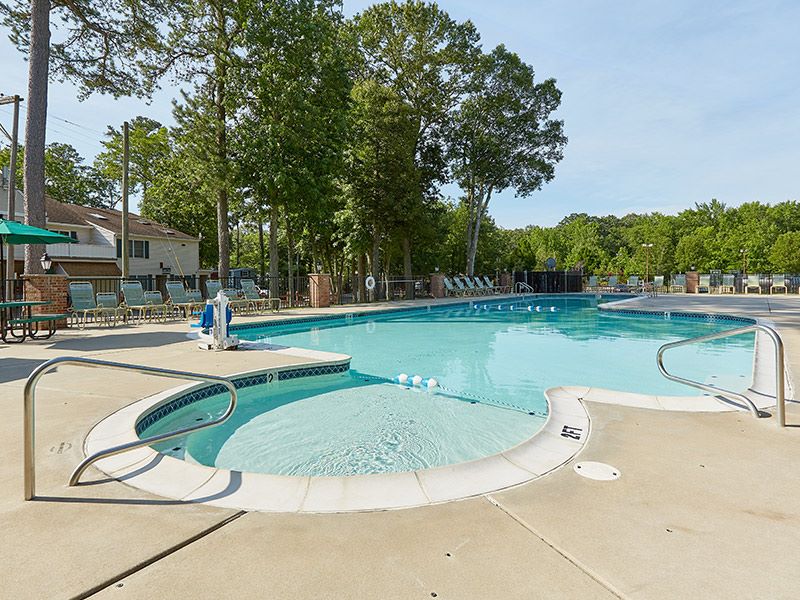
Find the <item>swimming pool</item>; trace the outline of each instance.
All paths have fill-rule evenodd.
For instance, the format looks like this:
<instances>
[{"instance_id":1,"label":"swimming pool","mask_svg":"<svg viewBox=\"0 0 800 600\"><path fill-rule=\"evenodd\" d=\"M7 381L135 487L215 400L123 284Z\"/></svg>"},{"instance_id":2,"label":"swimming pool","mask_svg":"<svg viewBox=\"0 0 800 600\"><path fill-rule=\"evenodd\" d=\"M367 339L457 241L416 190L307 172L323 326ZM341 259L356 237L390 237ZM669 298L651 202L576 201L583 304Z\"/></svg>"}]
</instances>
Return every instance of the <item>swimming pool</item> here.
<instances>
[{"instance_id":1,"label":"swimming pool","mask_svg":"<svg viewBox=\"0 0 800 600\"><path fill-rule=\"evenodd\" d=\"M538 297L518 302L478 300L474 303L417 310L240 328L236 335L269 348L284 346L318 349L352 356L350 372L243 388L237 413L227 423L157 447L160 451L200 464L234 470L285 475L324 476L413 471L477 459L504 451L533 436L548 418L544 390L556 386L579 385L658 395L694 395L693 391L663 379L656 368L655 355L661 343L743 325L734 321L616 314L598 310L595 297ZM677 349L668 356L667 368L683 376L744 391L751 381L753 336L740 336ZM227 401L220 397L198 401L175 411L139 432L142 437L219 415ZM431 390L391 382L401 374L439 381Z\"/></svg>"}]
</instances>

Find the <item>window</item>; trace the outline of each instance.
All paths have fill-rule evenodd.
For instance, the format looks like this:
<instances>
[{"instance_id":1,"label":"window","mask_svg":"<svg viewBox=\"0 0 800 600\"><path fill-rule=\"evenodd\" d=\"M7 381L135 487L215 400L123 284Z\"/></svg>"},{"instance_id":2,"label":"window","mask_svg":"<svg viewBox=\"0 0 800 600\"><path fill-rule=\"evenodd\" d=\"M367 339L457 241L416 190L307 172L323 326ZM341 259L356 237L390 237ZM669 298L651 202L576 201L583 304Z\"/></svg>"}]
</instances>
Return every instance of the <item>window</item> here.
<instances>
[{"instance_id":1,"label":"window","mask_svg":"<svg viewBox=\"0 0 800 600\"><path fill-rule=\"evenodd\" d=\"M51 230L55 233L69 237L70 237L75 240L77 240L78 239L77 232L75 231Z\"/></svg>"},{"instance_id":2,"label":"window","mask_svg":"<svg viewBox=\"0 0 800 600\"><path fill-rule=\"evenodd\" d=\"M128 254L130 258L142 258L149 259L149 241L145 240L129 240ZM117 258L122 258L122 240L118 238L116 241L117 254Z\"/></svg>"}]
</instances>

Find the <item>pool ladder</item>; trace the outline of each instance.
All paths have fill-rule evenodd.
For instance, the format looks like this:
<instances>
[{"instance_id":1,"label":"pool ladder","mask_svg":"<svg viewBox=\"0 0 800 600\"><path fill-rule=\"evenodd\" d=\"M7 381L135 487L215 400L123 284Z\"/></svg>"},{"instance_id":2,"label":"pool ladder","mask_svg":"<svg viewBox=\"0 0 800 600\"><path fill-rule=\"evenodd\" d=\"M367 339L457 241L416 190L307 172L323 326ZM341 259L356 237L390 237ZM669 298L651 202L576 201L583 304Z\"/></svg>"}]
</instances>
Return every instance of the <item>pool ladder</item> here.
<instances>
[{"instance_id":1,"label":"pool ladder","mask_svg":"<svg viewBox=\"0 0 800 600\"><path fill-rule=\"evenodd\" d=\"M237 392L233 383L227 378L190 372L107 361L92 358L58 357L45 362L37 367L28 377L24 389L24 491L25 501L35 498L35 461L34 448L35 438L34 421L35 389L42 376L60 366L69 365L130 371L158 377L206 382L224 386L230 395L230 401L224 413L219 417L210 421L173 431L130 442L99 451L85 458L75 469L69 479L69 486L75 486L86 469L97 460L185 435L192 432L222 424L233 414L237 403Z\"/></svg>"},{"instance_id":2,"label":"pool ladder","mask_svg":"<svg viewBox=\"0 0 800 600\"><path fill-rule=\"evenodd\" d=\"M677 376L668 372L663 363L663 355L669 349L687 345L731 337L748 333L762 331L772 340L775 351L775 392L777 421L780 427L786 427L785 408L785 369L784 344L779 334L771 327L761 324L753 324L743 327L714 333L702 336L666 343L659 348L657 355L657 365L661 374L669 380L719 395L737 399L757 418L766 415L756 407L752 400L743 394Z\"/></svg>"}]
</instances>

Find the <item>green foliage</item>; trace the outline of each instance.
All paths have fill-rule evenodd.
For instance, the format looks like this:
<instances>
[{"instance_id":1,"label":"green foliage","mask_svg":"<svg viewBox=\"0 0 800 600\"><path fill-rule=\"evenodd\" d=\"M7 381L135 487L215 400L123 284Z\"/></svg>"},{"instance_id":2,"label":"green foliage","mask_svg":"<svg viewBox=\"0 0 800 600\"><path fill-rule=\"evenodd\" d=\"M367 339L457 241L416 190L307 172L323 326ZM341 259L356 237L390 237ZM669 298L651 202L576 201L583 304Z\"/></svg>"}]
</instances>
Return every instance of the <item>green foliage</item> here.
<instances>
[{"instance_id":1,"label":"green foliage","mask_svg":"<svg viewBox=\"0 0 800 600\"><path fill-rule=\"evenodd\" d=\"M777 238L770 252L770 260L775 271L791 273L800 273L800 231L791 231L782 234Z\"/></svg>"}]
</instances>

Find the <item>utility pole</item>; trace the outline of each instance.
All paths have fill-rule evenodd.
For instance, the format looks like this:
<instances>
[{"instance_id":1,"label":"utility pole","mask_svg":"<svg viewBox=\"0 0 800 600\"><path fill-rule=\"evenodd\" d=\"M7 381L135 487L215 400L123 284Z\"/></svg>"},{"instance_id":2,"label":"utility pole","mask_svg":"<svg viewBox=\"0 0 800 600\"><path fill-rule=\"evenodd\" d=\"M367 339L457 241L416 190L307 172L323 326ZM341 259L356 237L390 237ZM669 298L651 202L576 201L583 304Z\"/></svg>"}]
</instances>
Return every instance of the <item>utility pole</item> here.
<instances>
[{"instance_id":1,"label":"utility pole","mask_svg":"<svg viewBox=\"0 0 800 600\"><path fill-rule=\"evenodd\" d=\"M123 125L123 148L122 183L122 229L121 233L122 239L121 243L122 275L123 280L129 279L129 233L128 229L129 193L129 124L126 120Z\"/></svg>"},{"instance_id":2,"label":"utility pole","mask_svg":"<svg viewBox=\"0 0 800 600\"><path fill-rule=\"evenodd\" d=\"M16 197L16 168L18 144L19 120L19 104L22 99L17 95L7 97L0 97L0 105L9 103L13 103L13 113L12 132L10 138L11 143L10 154L10 165L8 187L8 220L14 221L16 209L15 203ZM5 278L8 280L6 284L8 288L4 297L11 300L14 299L13 280L15 277L15 259L14 246L9 244L7 250L6 269Z\"/></svg>"}]
</instances>

